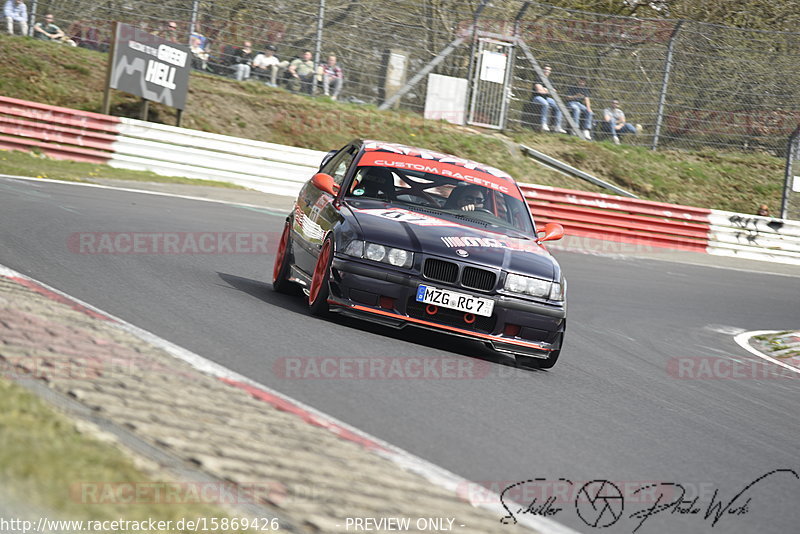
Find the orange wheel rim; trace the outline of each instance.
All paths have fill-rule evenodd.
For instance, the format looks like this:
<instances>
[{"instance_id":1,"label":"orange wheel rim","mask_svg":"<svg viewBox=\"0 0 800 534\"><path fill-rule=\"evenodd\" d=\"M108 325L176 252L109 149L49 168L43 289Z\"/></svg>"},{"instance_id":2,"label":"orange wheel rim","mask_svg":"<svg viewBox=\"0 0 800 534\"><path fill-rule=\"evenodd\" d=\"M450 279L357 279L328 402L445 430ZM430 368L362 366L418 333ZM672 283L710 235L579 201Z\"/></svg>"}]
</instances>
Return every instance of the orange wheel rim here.
<instances>
[{"instance_id":1,"label":"orange wheel rim","mask_svg":"<svg viewBox=\"0 0 800 534\"><path fill-rule=\"evenodd\" d=\"M323 283L325 283L325 279L327 276L327 266L330 255L330 241L326 241L318 258L315 268L309 293L309 301L312 303L316 301Z\"/></svg>"},{"instance_id":2,"label":"orange wheel rim","mask_svg":"<svg viewBox=\"0 0 800 534\"><path fill-rule=\"evenodd\" d=\"M289 228L288 222L285 226L280 240L276 258L275 260L273 274L273 282L277 280L285 258L288 240Z\"/></svg>"}]
</instances>

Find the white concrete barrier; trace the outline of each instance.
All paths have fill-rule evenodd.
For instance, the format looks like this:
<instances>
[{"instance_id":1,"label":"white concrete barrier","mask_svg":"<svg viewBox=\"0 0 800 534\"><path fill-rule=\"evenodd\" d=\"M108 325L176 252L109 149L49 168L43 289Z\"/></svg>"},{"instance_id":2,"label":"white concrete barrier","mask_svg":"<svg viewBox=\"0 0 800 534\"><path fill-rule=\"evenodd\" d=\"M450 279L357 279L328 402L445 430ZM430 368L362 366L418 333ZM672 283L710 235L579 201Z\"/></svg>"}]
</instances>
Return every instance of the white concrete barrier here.
<instances>
[{"instance_id":1,"label":"white concrete barrier","mask_svg":"<svg viewBox=\"0 0 800 534\"><path fill-rule=\"evenodd\" d=\"M294 196L317 169L326 152L317 151L204 132L132 119L122 118L117 139L113 144L113 154L109 163L113 167L137 170L145 170L164 175L223 181L277 195Z\"/></svg>"},{"instance_id":2,"label":"white concrete barrier","mask_svg":"<svg viewBox=\"0 0 800 534\"><path fill-rule=\"evenodd\" d=\"M767 261L800 265L800 221L788 220L716 210L712 210L708 220L710 224L707 250L709 254L729 256Z\"/></svg>"}]
</instances>

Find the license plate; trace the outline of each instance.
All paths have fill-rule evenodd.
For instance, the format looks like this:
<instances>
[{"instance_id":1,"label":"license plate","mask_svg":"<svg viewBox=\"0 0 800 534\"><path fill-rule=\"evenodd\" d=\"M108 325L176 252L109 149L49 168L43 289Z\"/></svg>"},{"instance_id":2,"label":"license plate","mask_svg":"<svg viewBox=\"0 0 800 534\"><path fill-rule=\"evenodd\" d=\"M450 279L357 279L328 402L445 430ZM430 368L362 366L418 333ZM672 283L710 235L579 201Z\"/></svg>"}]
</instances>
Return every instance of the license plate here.
<instances>
[{"instance_id":1,"label":"license plate","mask_svg":"<svg viewBox=\"0 0 800 534\"><path fill-rule=\"evenodd\" d=\"M492 315L494 303L494 300L474 296L446 289L442 289L424 285L419 285L416 296L416 301L435 305L488 317Z\"/></svg>"}]
</instances>

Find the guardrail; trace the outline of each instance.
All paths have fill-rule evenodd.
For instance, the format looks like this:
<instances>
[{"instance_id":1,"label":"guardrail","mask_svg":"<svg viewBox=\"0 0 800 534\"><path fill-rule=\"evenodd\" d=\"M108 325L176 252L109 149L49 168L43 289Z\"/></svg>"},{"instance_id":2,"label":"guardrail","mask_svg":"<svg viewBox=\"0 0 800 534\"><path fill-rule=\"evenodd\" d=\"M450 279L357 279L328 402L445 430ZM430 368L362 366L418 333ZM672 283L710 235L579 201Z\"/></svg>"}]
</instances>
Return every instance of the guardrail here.
<instances>
[{"instance_id":1,"label":"guardrail","mask_svg":"<svg viewBox=\"0 0 800 534\"><path fill-rule=\"evenodd\" d=\"M520 185L537 222L558 222L563 225L567 234L598 239L691 251L705 252L708 245L709 216L711 210L609 195L543 186Z\"/></svg>"},{"instance_id":2,"label":"guardrail","mask_svg":"<svg viewBox=\"0 0 800 534\"><path fill-rule=\"evenodd\" d=\"M274 194L294 196L315 171L325 153L263 142L18 100L0 96L0 149L37 150L54 158L103 163L116 167L152 171L158 174L223 181ZM784 263L800 264L800 221L785 220L544 186L520 184L537 223L560 222L569 235L642 245Z\"/></svg>"},{"instance_id":3,"label":"guardrail","mask_svg":"<svg viewBox=\"0 0 800 534\"><path fill-rule=\"evenodd\" d=\"M311 150L268 143L136 120L53 106L0 96L0 148L40 152L54 158L108 164L112 167L150 171L163 175L222 181L273 194L294 196L317 167L325 153Z\"/></svg>"}]
</instances>

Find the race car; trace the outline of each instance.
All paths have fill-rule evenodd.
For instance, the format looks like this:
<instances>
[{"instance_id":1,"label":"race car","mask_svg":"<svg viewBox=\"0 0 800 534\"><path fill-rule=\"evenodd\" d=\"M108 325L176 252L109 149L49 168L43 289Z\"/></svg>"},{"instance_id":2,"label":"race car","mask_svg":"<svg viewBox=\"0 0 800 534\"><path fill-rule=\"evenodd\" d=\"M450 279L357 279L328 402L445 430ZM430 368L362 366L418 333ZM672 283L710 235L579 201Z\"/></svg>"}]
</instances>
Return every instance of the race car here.
<instances>
[{"instance_id":1,"label":"race car","mask_svg":"<svg viewBox=\"0 0 800 534\"><path fill-rule=\"evenodd\" d=\"M323 160L318 172L303 186L284 225L273 269L273 289L286 293L306 293L311 314L320 315L334 312L397 328L413 325L479 341L495 351L513 354L519 367L551 368L559 358L566 326L566 283L559 265L541 243L563 237L563 226L549 222L539 234L520 188L508 174L495 168L447 154L382 141L354 140L339 150L330 152Z\"/></svg>"}]
</instances>

